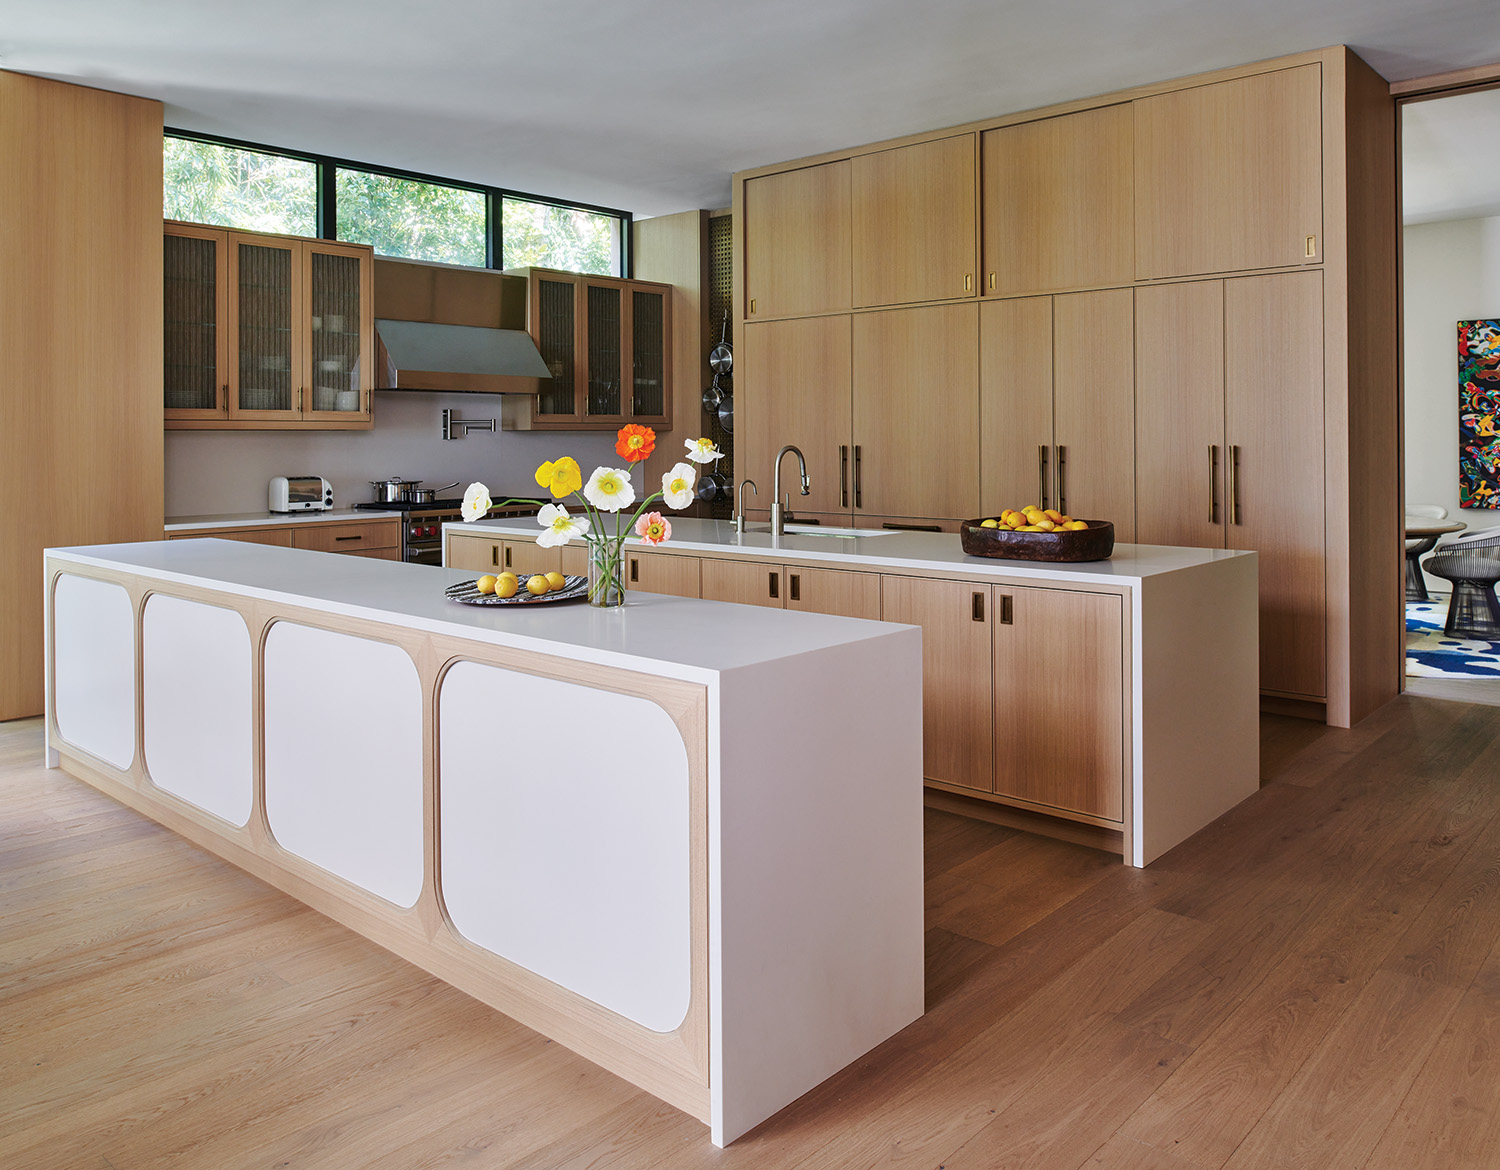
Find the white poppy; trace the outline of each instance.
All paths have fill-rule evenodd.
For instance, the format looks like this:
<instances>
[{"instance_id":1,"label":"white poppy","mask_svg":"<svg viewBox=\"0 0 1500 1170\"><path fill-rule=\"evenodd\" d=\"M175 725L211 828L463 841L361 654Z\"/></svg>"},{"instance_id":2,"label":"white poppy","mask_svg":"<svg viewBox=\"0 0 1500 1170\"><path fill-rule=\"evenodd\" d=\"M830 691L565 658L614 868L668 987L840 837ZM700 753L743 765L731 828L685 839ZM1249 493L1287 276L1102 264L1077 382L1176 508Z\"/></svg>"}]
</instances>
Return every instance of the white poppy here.
<instances>
[{"instance_id":1,"label":"white poppy","mask_svg":"<svg viewBox=\"0 0 1500 1170\"><path fill-rule=\"evenodd\" d=\"M465 492L461 508L461 514L464 521L470 522L482 519L487 515L492 505L492 501L487 486L481 482L474 482L469 485Z\"/></svg>"},{"instance_id":2,"label":"white poppy","mask_svg":"<svg viewBox=\"0 0 1500 1170\"><path fill-rule=\"evenodd\" d=\"M567 544L572 538L584 536L589 528L589 522L586 518L570 516L564 506L556 504L547 504L540 509L537 515L537 520L545 530L536 540L537 547L555 547Z\"/></svg>"},{"instance_id":3,"label":"white poppy","mask_svg":"<svg viewBox=\"0 0 1500 1170\"><path fill-rule=\"evenodd\" d=\"M609 512L617 512L633 503L635 496L628 470L599 467L593 473L583 490L585 499L596 508Z\"/></svg>"},{"instance_id":4,"label":"white poppy","mask_svg":"<svg viewBox=\"0 0 1500 1170\"><path fill-rule=\"evenodd\" d=\"M707 464L715 461L723 457L723 452L719 451L711 438L701 437L695 440L685 440L685 446L688 451L687 458L696 464Z\"/></svg>"},{"instance_id":5,"label":"white poppy","mask_svg":"<svg viewBox=\"0 0 1500 1170\"><path fill-rule=\"evenodd\" d=\"M678 463L662 477L662 491L664 499L669 507L680 510L692 503L694 498L694 490L697 472L689 463Z\"/></svg>"}]
</instances>

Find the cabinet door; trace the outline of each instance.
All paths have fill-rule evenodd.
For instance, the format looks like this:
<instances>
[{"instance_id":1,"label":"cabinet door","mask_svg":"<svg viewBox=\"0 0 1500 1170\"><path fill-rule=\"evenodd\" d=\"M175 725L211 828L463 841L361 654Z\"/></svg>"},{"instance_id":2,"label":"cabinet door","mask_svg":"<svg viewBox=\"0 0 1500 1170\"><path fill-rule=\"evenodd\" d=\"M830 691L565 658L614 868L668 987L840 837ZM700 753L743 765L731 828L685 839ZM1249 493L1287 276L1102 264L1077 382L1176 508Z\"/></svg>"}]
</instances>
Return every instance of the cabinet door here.
<instances>
[{"instance_id":1,"label":"cabinet door","mask_svg":"<svg viewBox=\"0 0 1500 1170\"><path fill-rule=\"evenodd\" d=\"M498 573L504 568L501 563L502 541L476 536L448 535L446 550L446 567L482 573Z\"/></svg>"},{"instance_id":2,"label":"cabinet door","mask_svg":"<svg viewBox=\"0 0 1500 1170\"><path fill-rule=\"evenodd\" d=\"M591 420L606 421L622 419L625 407L623 381L630 364L626 347L628 302L622 285L585 281L582 286L585 303L586 375L585 415Z\"/></svg>"},{"instance_id":3,"label":"cabinet door","mask_svg":"<svg viewBox=\"0 0 1500 1170\"><path fill-rule=\"evenodd\" d=\"M553 377L541 380L536 409L536 418L575 420L582 418L581 381L586 364L580 363L579 355L587 352L581 336L582 300L579 279L556 274L533 272L530 276L528 311L529 331Z\"/></svg>"},{"instance_id":4,"label":"cabinet door","mask_svg":"<svg viewBox=\"0 0 1500 1170\"><path fill-rule=\"evenodd\" d=\"M1004 295L1130 282L1134 275L1132 109L1123 104L986 131L981 137L984 200L982 217L986 292Z\"/></svg>"},{"instance_id":5,"label":"cabinet door","mask_svg":"<svg viewBox=\"0 0 1500 1170\"><path fill-rule=\"evenodd\" d=\"M859 156L852 160L852 252L854 307L887 305L976 296L976 182L975 135L964 134Z\"/></svg>"},{"instance_id":6,"label":"cabinet door","mask_svg":"<svg viewBox=\"0 0 1500 1170\"><path fill-rule=\"evenodd\" d=\"M1316 271L1233 279L1225 282L1225 406L1230 476L1228 546L1256 551L1259 555L1261 689L1315 697L1326 695L1325 538L1322 274Z\"/></svg>"},{"instance_id":7,"label":"cabinet door","mask_svg":"<svg viewBox=\"0 0 1500 1170\"><path fill-rule=\"evenodd\" d=\"M795 565L784 565L783 569L786 585L786 609L874 620L879 620L881 615L880 578L879 574L799 567Z\"/></svg>"},{"instance_id":8,"label":"cabinet door","mask_svg":"<svg viewBox=\"0 0 1500 1170\"><path fill-rule=\"evenodd\" d=\"M667 292L656 286L631 285L630 290L630 357L632 373L630 416L633 421L669 430L671 423L670 364L668 360L671 344L670 304Z\"/></svg>"},{"instance_id":9,"label":"cabinet door","mask_svg":"<svg viewBox=\"0 0 1500 1170\"><path fill-rule=\"evenodd\" d=\"M968 304L891 310L857 315L854 321L854 464L852 476L855 509L883 515L970 518L978 515L980 479L979 464L978 304Z\"/></svg>"},{"instance_id":10,"label":"cabinet door","mask_svg":"<svg viewBox=\"0 0 1500 1170\"><path fill-rule=\"evenodd\" d=\"M921 626L923 650L923 731L924 777L985 792L993 791L991 636L989 625L991 587L964 582L887 575L882 577L882 620Z\"/></svg>"},{"instance_id":11,"label":"cabinet door","mask_svg":"<svg viewBox=\"0 0 1500 1170\"><path fill-rule=\"evenodd\" d=\"M1321 65L1307 65L1153 96L1135 101L1136 276L1146 279L1316 263L1322 261L1322 204Z\"/></svg>"},{"instance_id":12,"label":"cabinet door","mask_svg":"<svg viewBox=\"0 0 1500 1170\"><path fill-rule=\"evenodd\" d=\"M841 161L749 179L743 185L744 285L747 317L771 317L833 312L851 309L850 208L850 162Z\"/></svg>"},{"instance_id":13,"label":"cabinet door","mask_svg":"<svg viewBox=\"0 0 1500 1170\"><path fill-rule=\"evenodd\" d=\"M851 318L846 315L746 324L735 377L739 381L736 466L741 479L752 478L757 482L757 495L747 495L745 502L769 509L774 481L772 461L785 444L795 445L803 453L808 467L810 495L799 496L795 459L788 455L783 478L783 492L790 491L794 511L824 514L847 513L852 503L852 427Z\"/></svg>"},{"instance_id":14,"label":"cabinet door","mask_svg":"<svg viewBox=\"0 0 1500 1170\"><path fill-rule=\"evenodd\" d=\"M1051 507L1051 460L1053 376L1053 300L1050 296L989 301L980 306L980 340L981 502L977 515L997 515L1005 508L1017 509L1027 504Z\"/></svg>"},{"instance_id":15,"label":"cabinet door","mask_svg":"<svg viewBox=\"0 0 1500 1170\"><path fill-rule=\"evenodd\" d=\"M263 421L300 421L306 388L302 375L305 365L301 323L304 318L300 243L231 233L230 246L235 376L230 414L235 419Z\"/></svg>"},{"instance_id":16,"label":"cabinet door","mask_svg":"<svg viewBox=\"0 0 1500 1170\"><path fill-rule=\"evenodd\" d=\"M366 351L373 334L372 264L367 250L325 242L309 242L303 246L303 266L308 314L304 370L299 377L309 388L303 410L309 421L350 421L369 418L373 381L373 354Z\"/></svg>"},{"instance_id":17,"label":"cabinet door","mask_svg":"<svg viewBox=\"0 0 1500 1170\"><path fill-rule=\"evenodd\" d=\"M1112 290L1061 295L1054 299L1054 464L1055 506L1061 511L1083 518L1111 520L1119 541L1135 541L1134 364L1133 298L1131 289Z\"/></svg>"},{"instance_id":18,"label":"cabinet door","mask_svg":"<svg viewBox=\"0 0 1500 1170\"><path fill-rule=\"evenodd\" d=\"M164 315L164 406L166 419L227 419L229 404L229 294L226 276L228 232L168 223L163 239Z\"/></svg>"},{"instance_id":19,"label":"cabinet door","mask_svg":"<svg viewBox=\"0 0 1500 1170\"><path fill-rule=\"evenodd\" d=\"M1116 823L1123 819L1124 741L1122 599L1115 595L996 585L995 592L994 650L995 793Z\"/></svg>"},{"instance_id":20,"label":"cabinet door","mask_svg":"<svg viewBox=\"0 0 1500 1170\"><path fill-rule=\"evenodd\" d=\"M374 549L399 549L401 541L400 522L395 520L342 524L326 522L306 523L293 528L293 547L318 551L345 553Z\"/></svg>"},{"instance_id":21,"label":"cabinet door","mask_svg":"<svg viewBox=\"0 0 1500 1170\"><path fill-rule=\"evenodd\" d=\"M292 547L292 533L290 528L276 528L255 530L233 529L171 534L166 539L189 539L212 538L279 547Z\"/></svg>"},{"instance_id":22,"label":"cabinet door","mask_svg":"<svg viewBox=\"0 0 1500 1170\"><path fill-rule=\"evenodd\" d=\"M561 571L566 575L579 576L588 576L588 546L582 541L576 540L560 547L560 554Z\"/></svg>"},{"instance_id":23,"label":"cabinet door","mask_svg":"<svg viewBox=\"0 0 1500 1170\"><path fill-rule=\"evenodd\" d=\"M699 561L696 557L664 554L656 552L644 553L632 551L626 553L626 586L628 590L684 597L698 598L700 594L699 575Z\"/></svg>"},{"instance_id":24,"label":"cabinet door","mask_svg":"<svg viewBox=\"0 0 1500 1170\"><path fill-rule=\"evenodd\" d=\"M1140 543L1211 548L1224 548L1224 354L1223 281L1212 280L1138 288L1136 292L1136 404L1137 538Z\"/></svg>"},{"instance_id":25,"label":"cabinet door","mask_svg":"<svg viewBox=\"0 0 1500 1170\"><path fill-rule=\"evenodd\" d=\"M782 572L779 566L752 560L739 561L704 558L700 565L701 595L703 599L776 608L783 608Z\"/></svg>"},{"instance_id":26,"label":"cabinet door","mask_svg":"<svg viewBox=\"0 0 1500 1170\"><path fill-rule=\"evenodd\" d=\"M501 568L511 570L524 580L531 575L562 571L561 547L541 548L531 541L503 540L501 544L500 560Z\"/></svg>"}]
</instances>

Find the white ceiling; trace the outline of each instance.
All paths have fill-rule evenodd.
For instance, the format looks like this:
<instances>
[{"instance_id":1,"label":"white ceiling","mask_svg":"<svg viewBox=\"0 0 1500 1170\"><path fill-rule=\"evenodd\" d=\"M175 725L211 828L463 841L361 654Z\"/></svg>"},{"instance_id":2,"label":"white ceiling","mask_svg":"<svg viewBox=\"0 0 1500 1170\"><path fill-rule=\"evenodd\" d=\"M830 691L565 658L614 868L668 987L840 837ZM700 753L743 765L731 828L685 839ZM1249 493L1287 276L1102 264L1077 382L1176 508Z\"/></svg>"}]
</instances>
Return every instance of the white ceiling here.
<instances>
[{"instance_id":1,"label":"white ceiling","mask_svg":"<svg viewBox=\"0 0 1500 1170\"><path fill-rule=\"evenodd\" d=\"M1402 127L1403 219L1408 224L1500 215L1500 93L1499 89L1404 104Z\"/></svg>"},{"instance_id":2,"label":"white ceiling","mask_svg":"<svg viewBox=\"0 0 1500 1170\"><path fill-rule=\"evenodd\" d=\"M734 6L711 0L428 0L48 0L0 0L0 67L162 99L168 125L614 207L645 215L728 205L730 173L739 169L1326 45L1347 43L1389 80L1500 61L1500 17L1495 0L763 0Z\"/></svg>"}]
</instances>

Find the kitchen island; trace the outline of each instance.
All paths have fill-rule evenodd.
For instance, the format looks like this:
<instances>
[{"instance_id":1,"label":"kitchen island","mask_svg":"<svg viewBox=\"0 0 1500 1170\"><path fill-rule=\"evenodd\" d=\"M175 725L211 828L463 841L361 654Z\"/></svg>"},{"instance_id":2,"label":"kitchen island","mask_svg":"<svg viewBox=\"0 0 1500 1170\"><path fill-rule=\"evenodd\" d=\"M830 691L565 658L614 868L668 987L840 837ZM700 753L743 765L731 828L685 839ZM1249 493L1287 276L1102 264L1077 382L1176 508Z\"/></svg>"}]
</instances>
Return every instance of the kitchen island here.
<instances>
[{"instance_id":1,"label":"kitchen island","mask_svg":"<svg viewBox=\"0 0 1500 1170\"><path fill-rule=\"evenodd\" d=\"M1049 564L966 556L957 535L880 529L801 528L773 537L764 524L739 534L730 523L674 517L671 541L654 548L632 538L627 545L627 588L791 610L832 613L918 625L923 629L924 770L931 803L1118 851L1129 865L1145 866L1257 790L1259 783L1257 557L1241 551L1119 544L1107 561ZM546 571L583 543L547 550L534 547L539 528L534 519L445 525L445 564L481 572L506 564L523 572Z\"/></svg>"},{"instance_id":2,"label":"kitchen island","mask_svg":"<svg viewBox=\"0 0 1500 1170\"><path fill-rule=\"evenodd\" d=\"M920 631L908 626L755 610L663 596L638 596L620 613L568 602L471 609L445 600L443 588L468 574L422 566L210 539L48 550L46 561L49 761L710 1125L714 1142L725 1145L923 1013Z\"/></svg>"}]
</instances>

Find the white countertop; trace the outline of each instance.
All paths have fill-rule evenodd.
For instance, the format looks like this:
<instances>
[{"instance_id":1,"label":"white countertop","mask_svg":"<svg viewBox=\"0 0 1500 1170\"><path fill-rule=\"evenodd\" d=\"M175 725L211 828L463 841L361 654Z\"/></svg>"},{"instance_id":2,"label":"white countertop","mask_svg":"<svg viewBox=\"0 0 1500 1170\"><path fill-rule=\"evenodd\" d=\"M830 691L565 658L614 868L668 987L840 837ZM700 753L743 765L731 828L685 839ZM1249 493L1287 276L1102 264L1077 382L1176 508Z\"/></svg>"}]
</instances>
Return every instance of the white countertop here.
<instances>
[{"instance_id":1,"label":"white countertop","mask_svg":"<svg viewBox=\"0 0 1500 1170\"><path fill-rule=\"evenodd\" d=\"M666 513L672 524L672 539L658 547L660 552L729 553L757 555L786 562L800 560L846 564L850 567L882 572L915 571L962 572L969 575L1014 578L1034 577L1056 582L1132 584L1153 576L1181 571L1223 559L1255 555L1241 551L1116 543L1112 557L1106 561L1075 563L1043 563L973 557L963 553L957 533L929 533L874 529L869 537L848 538L804 533L773 539L765 524L749 526L760 530L737 534L731 522L676 517ZM534 519L445 523L445 532L521 537L533 541L541 530ZM638 545L644 543L632 536L627 543Z\"/></svg>"},{"instance_id":2,"label":"white countertop","mask_svg":"<svg viewBox=\"0 0 1500 1170\"><path fill-rule=\"evenodd\" d=\"M405 514L399 511L378 511L337 508L324 511L300 511L288 513L261 512L167 517L163 529L170 532L250 526L280 525L337 521L343 522L400 518Z\"/></svg>"},{"instance_id":3,"label":"white countertop","mask_svg":"<svg viewBox=\"0 0 1500 1170\"><path fill-rule=\"evenodd\" d=\"M441 634L698 681L708 681L708 673L780 660L813 650L882 637L908 627L887 623L631 592L623 609L599 610L582 601L478 607L447 601L443 591L448 584L473 580L473 572L210 538L49 549L49 557L155 575L165 580L405 626Z\"/></svg>"}]
</instances>

